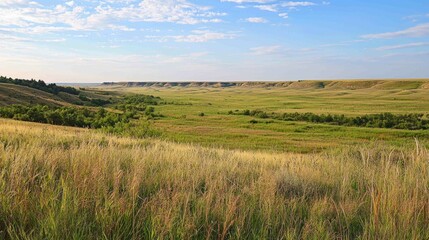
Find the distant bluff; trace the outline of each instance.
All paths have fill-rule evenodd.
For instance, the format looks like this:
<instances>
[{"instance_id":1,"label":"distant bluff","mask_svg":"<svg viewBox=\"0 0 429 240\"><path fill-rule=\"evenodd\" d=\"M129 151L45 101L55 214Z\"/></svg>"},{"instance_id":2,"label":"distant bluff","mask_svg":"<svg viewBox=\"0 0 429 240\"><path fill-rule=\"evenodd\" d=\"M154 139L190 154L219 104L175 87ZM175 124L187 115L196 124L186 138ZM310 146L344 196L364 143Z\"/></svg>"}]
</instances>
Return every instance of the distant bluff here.
<instances>
[{"instance_id":1,"label":"distant bluff","mask_svg":"<svg viewBox=\"0 0 429 240\"><path fill-rule=\"evenodd\" d=\"M166 82L104 82L101 86L108 87L140 87L163 88L179 87L190 88L196 87L209 88L232 88L236 87L243 88L276 88L299 89L347 89L351 90L360 89L405 89L403 90L412 89L429 89L429 79L397 79L393 80L315 80L307 80L275 82L249 82L251 81L243 82Z\"/></svg>"}]
</instances>

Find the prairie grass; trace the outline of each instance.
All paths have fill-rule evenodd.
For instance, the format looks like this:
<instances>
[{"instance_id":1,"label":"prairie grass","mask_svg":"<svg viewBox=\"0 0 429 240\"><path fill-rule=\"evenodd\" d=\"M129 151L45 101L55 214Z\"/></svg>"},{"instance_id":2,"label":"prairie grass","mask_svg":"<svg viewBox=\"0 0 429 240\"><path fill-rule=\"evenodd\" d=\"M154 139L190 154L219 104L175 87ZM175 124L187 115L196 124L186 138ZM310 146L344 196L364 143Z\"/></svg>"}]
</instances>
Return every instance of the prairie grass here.
<instances>
[{"instance_id":1,"label":"prairie grass","mask_svg":"<svg viewBox=\"0 0 429 240\"><path fill-rule=\"evenodd\" d=\"M93 131L20 122L0 119L0 239L429 239L429 153L417 143L415 149L395 148L381 145L361 146L333 152L313 154L273 153L206 148L195 145L171 143L157 140L142 140L104 135Z\"/></svg>"}]
</instances>

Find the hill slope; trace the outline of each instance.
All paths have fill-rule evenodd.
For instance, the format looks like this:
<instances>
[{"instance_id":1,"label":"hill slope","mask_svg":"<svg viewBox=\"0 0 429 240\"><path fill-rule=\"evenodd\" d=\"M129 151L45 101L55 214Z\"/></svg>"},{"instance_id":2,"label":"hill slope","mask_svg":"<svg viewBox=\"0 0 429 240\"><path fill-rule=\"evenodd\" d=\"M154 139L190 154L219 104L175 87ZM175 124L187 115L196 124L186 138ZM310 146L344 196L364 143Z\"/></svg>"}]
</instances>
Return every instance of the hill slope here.
<instances>
[{"instance_id":1,"label":"hill slope","mask_svg":"<svg viewBox=\"0 0 429 240\"><path fill-rule=\"evenodd\" d=\"M46 92L36 89L24 86L16 85L14 84L0 83L0 106L12 104L21 104L25 105L30 104L40 104L54 106L59 106L70 105L70 103L64 100L58 96L51 93ZM74 96L75 99L78 99L77 96Z\"/></svg>"},{"instance_id":2,"label":"hill slope","mask_svg":"<svg viewBox=\"0 0 429 240\"><path fill-rule=\"evenodd\" d=\"M83 105L96 106L98 101L102 100L107 101L112 99L116 99L121 97L119 93L111 92L107 93L94 90L79 90L79 95L67 93L61 91L55 94L37 89L31 87L8 83L0 83L0 106L4 106L14 104L29 105L42 104L40 105L58 106ZM80 96L85 96L81 100Z\"/></svg>"}]
</instances>

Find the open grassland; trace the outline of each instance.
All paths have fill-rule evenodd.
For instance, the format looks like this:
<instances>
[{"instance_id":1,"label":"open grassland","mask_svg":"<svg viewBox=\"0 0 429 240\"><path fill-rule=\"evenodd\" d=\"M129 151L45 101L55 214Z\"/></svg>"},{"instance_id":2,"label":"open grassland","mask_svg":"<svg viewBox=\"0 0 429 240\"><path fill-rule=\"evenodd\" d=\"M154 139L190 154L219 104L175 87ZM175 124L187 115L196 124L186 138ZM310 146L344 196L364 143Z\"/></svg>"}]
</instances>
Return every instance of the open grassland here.
<instances>
[{"instance_id":1,"label":"open grassland","mask_svg":"<svg viewBox=\"0 0 429 240\"><path fill-rule=\"evenodd\" d=\"M155 110L166 117L154 121L154 126L164 133L165 139L181 142L195 142L209 146L237 149L257 149L273 151L316 152L329 148L342 147L381 140L394 146L408 145L416 137L426 144L429 137L429 131L425 130L413 131L389 129L362 128L300 122L290 122L266 119L254 124L250 122L256 117L232 115L227 112L245 109L279 113L290 112L325 114L343 114L347 116L360 116L366 114L371 114L389 112L395 114L420 113L429 114L429 81L404 81L338 81L328 84L326 88L309 88L316 84L320 84L324 82L302 82L294 88L276 87L235 87L225 88L203 87L125 87L121 86L105 87L104 90L127 93L148 94L160 97L171 104L159 105Z\"/></svg>"},{"instance_id":2,"label":"open grassland","mask_svg":"<svg viewBox=\"0 0 429 240\"><path fill-rule=\"evenodd\" d=\"M192 105L182 107L192 110L196 113L202 109L198 107L203 106L208 113L226 112L230 110L241 109L260 109L268 111L285 112L305 112L356 115L371 113L389 112L396 113L429 113L429 88L409 89L405 88L379 89L374 88L356 89L300 89L235 87L227 88L194 88L174 87L168 88L116 87L109 89L114 89L120 91L149 94L158 96L164 99ZM176 110L183 110L181 107Z\"/></svg>"},{"instance_id":3,"label":"open grassland","mask_svg":"<svg viewBox=\"0 0 429 240\"><path fill-rule=\"evenodd\" d=\"M418 126L415 122L408 124L408 128L397 129L394 127L405 123L398 123L386 128L375 128L383 125L372 124L341 124L335 121L306 122L271 116L281 116L286 113L310 113L317 116L329 114L356 119L366 114L378 114L388 112L396 116L402 114L419 114L423 116L422 121L428 121L429 105L429 80L383 80L268 82L196 83L127 83L105 84L98 88L88 89L79 89L63 88L33 81L15 80L16 84L0 83L0 107L15 104L32 106L35 110L10 114L2 114L2 116L19 120L45 122L73 126L102 126L91 121L80 121L79 114L67 114L68 110L97 112L104 108L110 113L118 114L127 118L126 124L131 125L144 123L153 134L169 141L185 143L196 143L209 147L218 147L230 149L259 150L278 152L314 153L334 148L345 148L357 144L368 144L380 140L392 146L410 145L415 137L424 145L429 144L429 130ZM134 132L123 124L105 119L111 129L109 132ZM129 102L133 94L153 95L157 99L154 103L134 101ZM38 110L35 104L50 105L54 114ZM263 119L258 115L243 115L244 110L263 112L268 118ZM61 106L66 106L70 109L59 109L62 120L56 119L55 109ZM79 120L80 125L70 119ZM40 113L33 117L33 112Z\"/></svg>"},{"instance_id":4,"label":"open grassland","mask_svg":"<svg viewBox=\"0 0 429 240\"><path fill-rule=\"evenodd\" d=\"M87 130L13 121L0 119L0 239L316 239L429 239L429 153L420 145L409 148L393 148L383 145L375 145L350 148L346 151L334 151L317 154L271 153L249 151L213 149L190 145L177 144L156 140L142 140L109 136Z\"/></svg>"}]
</instances>

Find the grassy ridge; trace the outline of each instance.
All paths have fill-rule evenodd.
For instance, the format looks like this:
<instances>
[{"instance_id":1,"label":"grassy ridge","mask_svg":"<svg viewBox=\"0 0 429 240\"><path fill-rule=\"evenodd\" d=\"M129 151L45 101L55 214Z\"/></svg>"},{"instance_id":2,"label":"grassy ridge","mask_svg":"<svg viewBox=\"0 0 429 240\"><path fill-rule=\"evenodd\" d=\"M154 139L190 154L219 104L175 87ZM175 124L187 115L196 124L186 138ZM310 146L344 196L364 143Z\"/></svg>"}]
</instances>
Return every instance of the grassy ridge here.
<instances>
[{"instance_id":1,"label":"grassy ridge","mask_svg":"<svg viewBox=\"0 0 429 240\"><path fill-rule=\"evenodd\" d=\"M429 235L429 199L428 152L419 145L413 149L390 148L385 146L372 146L351 148L347 151L304 155L289 153L280 154L212 149L189 145L183 145L154 140L142 140L112 137L81 129L51 126L0 119L0 224L0 239L44 239L48 238L87 239L227 239L335 239L427 239Z\"/></svg>"}]
</instances>

